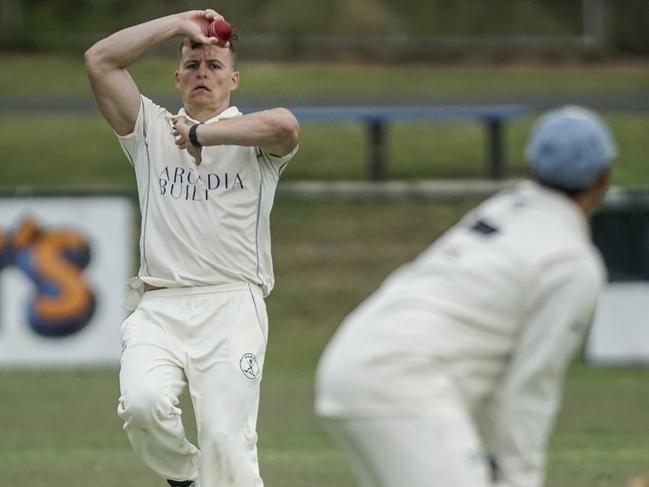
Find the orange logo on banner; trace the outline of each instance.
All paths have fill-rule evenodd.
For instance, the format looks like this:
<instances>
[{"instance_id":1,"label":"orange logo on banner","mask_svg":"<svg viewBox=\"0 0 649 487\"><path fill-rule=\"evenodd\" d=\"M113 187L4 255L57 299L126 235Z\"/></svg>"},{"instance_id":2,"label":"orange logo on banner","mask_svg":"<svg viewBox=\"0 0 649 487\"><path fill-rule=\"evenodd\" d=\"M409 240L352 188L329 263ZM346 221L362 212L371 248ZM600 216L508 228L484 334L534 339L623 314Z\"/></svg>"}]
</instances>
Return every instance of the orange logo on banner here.
<instances>
[{"instance_id":1,"label":"orange logo on banner","mask_svg":"<svg viewBox=\"0 0 649 487\"><path fill-rule=\"evenodd\" d=\"M77 232L69 230L45 230L38 227L33 220L27 218L20 223L18 229L12 234L4 235L0 232L0 268L13 265L25 273L35 285L37 292L28 305L27 320L32 329L40 335L48 337L60 337L72 335L85 327L93 315L95 308L95 297L85 280L82 271L90 261L90 247L86 238Z\"/></svg>"}]
</instances>

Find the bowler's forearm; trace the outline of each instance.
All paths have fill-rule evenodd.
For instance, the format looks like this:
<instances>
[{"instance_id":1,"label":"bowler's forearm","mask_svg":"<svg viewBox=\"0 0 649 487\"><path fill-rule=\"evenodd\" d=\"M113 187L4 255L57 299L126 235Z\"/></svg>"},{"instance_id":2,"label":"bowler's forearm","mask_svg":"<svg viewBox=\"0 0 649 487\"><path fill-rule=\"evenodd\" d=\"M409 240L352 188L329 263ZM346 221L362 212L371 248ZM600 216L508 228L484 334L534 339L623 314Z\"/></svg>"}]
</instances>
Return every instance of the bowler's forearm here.
<instances>
[{"instance_id":1,"label":"bowler's forearm","mask_svg":"<svg viewBox=\"0 0 649 487\"><path fill-rule=\"evenodd\" d=\"M218 145L259 146L271 153L278 155L288 154L298 144L299 128L299 123L288 109L281 108L253 113L239 117L228 119L215 123L201 125L196 132L198 142L203 146Z\"/></svg>"}]
</instances>

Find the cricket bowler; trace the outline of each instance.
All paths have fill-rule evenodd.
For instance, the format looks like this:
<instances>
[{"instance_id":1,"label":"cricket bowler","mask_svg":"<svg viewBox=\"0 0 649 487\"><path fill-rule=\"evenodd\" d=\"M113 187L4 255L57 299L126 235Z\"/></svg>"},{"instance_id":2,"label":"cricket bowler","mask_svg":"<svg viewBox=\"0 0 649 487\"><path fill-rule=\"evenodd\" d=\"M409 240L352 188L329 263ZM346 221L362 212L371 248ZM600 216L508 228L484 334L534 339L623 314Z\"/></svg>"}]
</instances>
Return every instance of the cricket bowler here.
<instances>
[{"instance_id":1,"label":"cricket bowler","mask_svg":"<svg viewBox=\"0 0 649 487\"><path fill-rule=\"evenodd\" d=\"M239 85L234 44L218 35L228 35L228 26L217 12L211 9L182 12L123 29L96 43L84 54L88 75L99 108L114 132L135 173L141 214L140 267L125 303L133 312L121 325L122 352L118 412L132 446L145 463L172 487L262 487L257 456L256 420L268 330L264 299L273 287L269 218L278 179L297 149L299 125L292 113L282 107L244 115L230 103L230 95ZM176 37L180 45L178 64L172 77L183 106L175 115L140 93L127 69L159 44ZM186 439L178 398L188 386L197 423L197 446Z\"/></svg>"}]
</instances>

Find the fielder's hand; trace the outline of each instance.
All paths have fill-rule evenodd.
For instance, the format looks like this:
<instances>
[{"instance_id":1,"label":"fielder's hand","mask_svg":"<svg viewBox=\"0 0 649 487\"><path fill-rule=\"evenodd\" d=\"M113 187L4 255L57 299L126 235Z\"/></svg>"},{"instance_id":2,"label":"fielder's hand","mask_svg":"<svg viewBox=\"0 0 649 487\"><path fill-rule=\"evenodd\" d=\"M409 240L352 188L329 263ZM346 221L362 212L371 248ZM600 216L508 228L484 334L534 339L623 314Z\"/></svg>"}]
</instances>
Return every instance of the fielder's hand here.
<instances>
[{"instance_id":1,"label":"fielder's hand","mask_svg":"<svg viewBox=\"0 0 649 487\"><path fill-rule=\"evenodd\" d=\"M196 165L200 165L202 161L202 148L194 146L189 139L189 130L193 124L188 123L187 119L182 116L176 116L171 118L172 127L173 129L172 133L175 137L175 143L180 149L185 150L194 158Z\"/></svg>"}]
</instances>

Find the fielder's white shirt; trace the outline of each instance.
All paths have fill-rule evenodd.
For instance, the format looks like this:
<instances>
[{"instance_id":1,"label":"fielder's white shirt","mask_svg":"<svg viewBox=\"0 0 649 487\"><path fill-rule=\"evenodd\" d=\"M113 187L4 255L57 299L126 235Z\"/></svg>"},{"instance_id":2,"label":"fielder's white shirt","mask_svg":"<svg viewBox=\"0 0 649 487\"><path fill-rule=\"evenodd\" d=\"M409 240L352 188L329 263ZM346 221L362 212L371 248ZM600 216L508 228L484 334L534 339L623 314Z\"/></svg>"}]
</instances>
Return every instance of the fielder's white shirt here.
<instances>
[{"instance_id":1,"label":"fielder's white shirt","mask_svg":"<svg viewBox=\"0 0 649 487\"><path fill-rule=\"evenodd\" d=\"M581 342L591 321L599 291L605 281L605 271L598 251L591 242L588 222L579 208L565 196L526 180L511 190L499 193L476 208L412 262L399 268L343 323L323 354L318 372L316 408L320 415L332 417L356 417L422 413L428 406L417 401L423 381L416 381L418 371L399 369L412 356L428 356L433 368L449 378L483 428L488 451L494 453L507 473L506 486L536 486L541 484L546 440L559 407L564 370ZM442 391L438 400L445 401Z\"/></svg>"},{"instance_id":2,"label":"fielder's white shirt","mask_svg":"<svg viewBox=\"0 0 649 487\"><path fill-rule=\"evenodd\" d=\"M269 218L279 177L296 150L283 157L275 157L256 147L224 145L203 147L202 162L198 167L187 151L178 149L171 131L170 112L141 95L141 105L133 133L118 137L121 146L135 170L142 219L141 223L139 280L155 286L174 287L208 286L238 282L249 282L261 287L266 296L274 285L271 251ZM230 107L205 123L217 123L221 120L242 115L236 107ZM182 108L178 115L188 116Z\"/></svg>"}]
</instances>

